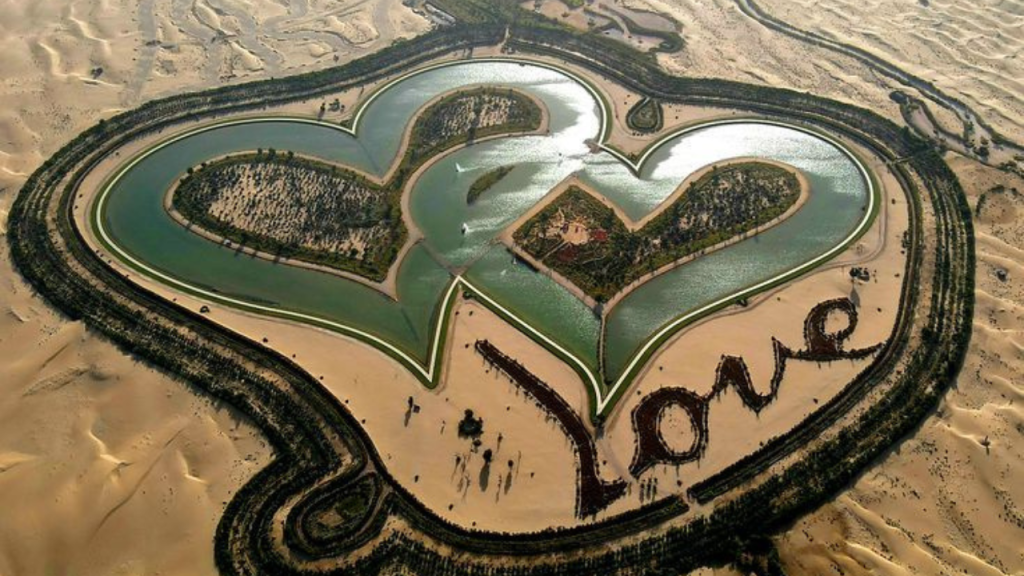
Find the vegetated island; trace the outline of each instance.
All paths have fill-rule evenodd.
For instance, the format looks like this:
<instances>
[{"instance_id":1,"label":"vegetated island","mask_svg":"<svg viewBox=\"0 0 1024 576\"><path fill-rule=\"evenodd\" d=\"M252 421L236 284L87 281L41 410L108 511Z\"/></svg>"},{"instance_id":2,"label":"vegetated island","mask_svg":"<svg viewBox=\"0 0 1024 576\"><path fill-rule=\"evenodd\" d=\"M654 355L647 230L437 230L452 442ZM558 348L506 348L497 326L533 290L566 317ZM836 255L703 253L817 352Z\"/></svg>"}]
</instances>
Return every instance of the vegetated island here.
<instances>
[{"instance_id":1,"label":"vegetated island","mask_svg":"<svg viewBox=\"0 0 1024 576\"><path fill-rule=\"evenodd\" d=\"M471 185L468 191L467 198L467 204L473 204L484 193L504 178L513 170L514 166L501 166L486 173L475 180Z\"/></svg>"},{"instance_id":2,"label":"vegetated island","mask_svg":"<svg viewBox=\"0 0 1024 576\"><path fill-rule=\"evenodd\" d=\"M344 167L272 149L229 156L192 168L169 193L167 208L178 221L212 240L247 248L270 260L293 260L361 276L375 282L383 281L409 235L401 215L401 197L409 178L429 160L450 149L491 135L530 132L541 128L544 114L539 104L526 94L507 88L482 87L448 94L425 108L413 123L404 153L385 183Z\"/></svg>"},{"instance_id":3,"label":"vegetated island","mask_svg":"<svg viewBox=\"0 0 1024 576\"><path fill-rule=\"evenodd\" d=\"M661 105L657 100L645 97L638 101L627 113L626 121L628 127L638 132L647 134L657 132L661 130L664 124L664 113Z\"/></svg>"},{"instance_id":4,"label":"vegetated island","mask_svg":"<svg viewBox=\"0 0 1024 576\"><path fill-rule=\"evenodd\" d=\"M725 166L713 166L698 177L669 205L636 230L631 230L611 207L578 186L572 185L550 203L516 229L512 236L514 247L560 275L597 303L605 303L633 282L666 266L719 244L741 237L786 214L800 199L805 184L797 173L779 165L758 161L745 161Z\"/></svg>"}]
</instances>

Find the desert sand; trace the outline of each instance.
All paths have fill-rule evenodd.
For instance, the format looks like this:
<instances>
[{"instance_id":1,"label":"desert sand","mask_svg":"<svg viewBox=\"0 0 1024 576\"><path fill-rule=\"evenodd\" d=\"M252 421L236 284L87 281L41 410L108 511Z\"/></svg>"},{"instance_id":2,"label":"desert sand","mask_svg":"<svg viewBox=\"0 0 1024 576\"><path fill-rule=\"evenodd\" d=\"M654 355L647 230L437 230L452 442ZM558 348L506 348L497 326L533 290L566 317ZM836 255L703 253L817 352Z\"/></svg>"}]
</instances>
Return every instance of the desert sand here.
<instances>
[{"instance_id":1,"label":"desert sand","mask_svg":"<svg viewBox=\"0 0 1024 576\"><path fill-rule=\"evenodd\" d=\"M526 0L519 5L528 10L533 10L551 19L565 23L579 30L590 31L601 29L604 36L613 38L641 52L645 52L659 46L662 38L641 34L635 34L629 31L629 25L623 18L623 15L640 25L656 31L672 32L678 29L676 23L661 15L644 11L635 11L621 5L618 1L600 0L592 0L579 7L571 7L561 0Z\"/></svg>"},{"instance_id":2,"label":"desert sand","mask_svg":"<svg viewBox=\"0 0 1024 576\"><path fill-rule=\"evenodd\" d=\"M887 97L889 90L894 89L856 60L814 47L770 31L747 17L735 5L734 0L696 0L685 2L666 0L625 0L626 5L666 13L683 24L682 33L687 43L686 49L677 53L659 55L659 62L672 73L702 77L716 77L802 90L867 107L894 119L899 119L899 107Z\"/></svg>"},{"instance_id":3,"label":"desert sand","mask_svg":"<svg viewBox=\"0 0 1024 576\"><path fill-rule=\"evenodd\" d=\"M757 5L768 14L802 30L864 50L934 84L945 93L966 103L997 131L1019 143L1024 139L1021 100L1022 63L1017 56L1021 42L1022 9L1017 4L992 0L971 3L930 1L857 3L846 0L811 1L757 0ZM736 0L695 0L681 3L668 0L620 0L625 7L659 11L681 22L686 48L678 53L658 55L660 64L676 73L702 77L719 77L808 91L865 107L901 122L898 105L888 96L895 89L921 97L918 91L880 74L857 59L774 32L742 13ZM942 128L959 135L968 127L950 110L927 102ZM1012 158L1014 154L992 147L994 165ZM974 145L982 144L980 128L970 136Z\"/></svg>"},{"instance_id":4,"label":"desert sand","mask_svg":"<svg viewBox=\"0 0 1024 576\"><path fill-rule=\"evenodd\" d=\"M3 286L0 295L0 501L5 514L0 526L0 573L13 575L59 573L92 574L130 573L214 574L212 537L222 510L236 490L271 459L271 453L258 431L228 408L194 392L188 385L137 362L78 323L66 321L35 296L12 270L5 248L0 264Z\"/></svg>"}]
</instances>

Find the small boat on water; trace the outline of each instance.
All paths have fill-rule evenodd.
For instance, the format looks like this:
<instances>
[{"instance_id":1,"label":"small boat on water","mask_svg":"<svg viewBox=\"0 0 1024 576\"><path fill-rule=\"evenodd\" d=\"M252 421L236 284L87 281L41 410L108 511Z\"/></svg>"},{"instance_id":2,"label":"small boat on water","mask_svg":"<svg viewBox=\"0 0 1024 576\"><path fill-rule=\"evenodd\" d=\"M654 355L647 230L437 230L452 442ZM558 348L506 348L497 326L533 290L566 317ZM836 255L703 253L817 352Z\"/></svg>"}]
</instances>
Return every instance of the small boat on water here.
<instances>
[{"instance_id":1,"label":"small boat on water","mask_svg":"<svg viewBox=\"0 0 1024 576\"><path fill-rule=\"evenodd\" d=\"M459 173L461 173L465 171L459 164L457 161L455 164L456 171Z\"/></svg>"},{"instance_id":2,"label":"small boat on water","mask_svg":"<svg viewBox=\"0 0 1024 576\"><path fill-rule=\"evenodd\" d=\"M461 231L464 236L469 230L469 229L468 225L464 222L465 223L462 223Z\"/></svg>"}]
</instances>

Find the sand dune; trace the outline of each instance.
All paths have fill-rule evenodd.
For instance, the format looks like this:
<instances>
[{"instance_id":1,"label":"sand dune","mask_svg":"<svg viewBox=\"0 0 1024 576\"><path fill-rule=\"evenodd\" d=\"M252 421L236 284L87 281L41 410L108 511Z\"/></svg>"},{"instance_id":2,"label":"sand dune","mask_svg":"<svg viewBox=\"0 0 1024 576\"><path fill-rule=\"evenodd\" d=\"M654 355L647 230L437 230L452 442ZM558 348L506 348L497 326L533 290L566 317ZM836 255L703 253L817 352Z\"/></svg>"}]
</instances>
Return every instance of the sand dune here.
<instances>
[{"instance_id":1,"label":"sand dune","mask_svg":"<svg viewBox=\"0 0 1024 576\"><path fill-rule=\"evenodd\" d=\"M101 118L154 97L254 78L294 73L308 67L342 61L429 29L427 21L401 5L401 1L319 0L284 5L273 0L236 0L229 2L159 0L86 2L71 0L46 0L39 2L7 3L0 27L0 49L5 54L0 66L0 187L12 189L55 148Z\"/></svg>"},{"instance_id":2,"label":"sand dune","mask_svg":"<svg viewBox=\"0 0 1024 576\"><path fill-rule=\"evenodd\" d=\"M774 16L803 29L816 32L845 43L853 44L898 64L909 72L936 83L940 89L959 97L973 107L998 130L1018 141L1024 140L1024 61L1019 57L1024 46L1024 5L999 0L910 2L837 0L762 0L763 8Z\"/></svg>"},{"instance_id":3,"label":"sand dune","mask_svg":"<svg viewBox=\"0 0 1024 576\"><path fill-rule=\"evenodd\" d=\"M770 14L803 30L864 49L928 81L934 81L941 90L966 102L998 131L1019 142L1024 140L1023 70L1019 55L1024 38L1020 31L1024 21L1019 5L991 0L978 3L872 1L866 4L847 0L812 1L766 0L757 3ZM741 13L734 0L694 0L686 3L667 0L626 0L626 5L666 12L682 23L687 46L682 53L660 56L663 66L678 73L706 77L720 77L803 90L869 107L901 123L898 108L888 97L889 92L907 87L879 74L853 58L776 33ZM959 135L965 127L952 111L932 104L931 109L942 127ZM999 162L1012 158L996 154Z\"/></svg>"},{"instance_id":4,"label":"sand dune","mask_svg":"<svg viewBox=\"0 0 1024 576\"><path fill-rule=\"evenodd\" d=\"M13 575L58 573L89 574L133 573L213 574L212 535L223 507L240 485L269 461L270 453L257 431L226 407L217 406L176 381L141 364L87 331L82 324L67 322L38 300L13 272L5 249L0 261L0 409L0 504L5 514L0 526L0 573Z\"/></svg>"},{"instance_id":5,"label":"sand dune","mask_svg":"<svg viewBox=\"0 0 1024 576\"><path fill-rule=\"evenodd\" d=\"M677 74L701 77L716 77L809 91L821 95L871 108L894 119L899 119L899 109L888 97L889 91L896 88L852 58L836 54L772 32L746 16L735 5L734 0L694 0L683 2L672 0L625 0L627 6L666 13L682 24L682 34L686 40L686 49L679 53L659 55L659 62L667 69Z\"/></svg>"}]
</instances>

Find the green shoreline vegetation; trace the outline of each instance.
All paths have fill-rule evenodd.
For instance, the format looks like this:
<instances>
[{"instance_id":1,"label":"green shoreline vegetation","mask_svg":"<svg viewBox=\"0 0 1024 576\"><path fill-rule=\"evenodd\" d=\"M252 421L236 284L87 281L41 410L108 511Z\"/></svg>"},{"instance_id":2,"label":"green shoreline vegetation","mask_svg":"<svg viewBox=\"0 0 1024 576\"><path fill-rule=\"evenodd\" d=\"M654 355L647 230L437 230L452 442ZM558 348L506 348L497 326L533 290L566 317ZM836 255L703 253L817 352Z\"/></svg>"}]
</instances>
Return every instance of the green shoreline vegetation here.
<instances>
[{"instance_id":1,"label":"green shoreline vegetation","mask_svg":"<svg viewBox=\"0 0 1024 576\"><path fill-rule=\"evenodd\" d=\"M605 302L631 283L675 261L741 235L746 234L782 215L799 200L801 189L799 178L788 169L761 162L744 162L723 167L714 167L695 181L672 203L637 231L630 231L611 207L574 185L517 229L512 236L516 245L534 258L556 271L598 302Z\"/></svg>"},{"instance_id":2,"label":"green shoreline vegetation","mask_svg":"<svg viewBox=\"0 0 1024 576\"><path fill-rule=\"evenodd\" d=\"M273 149L231 156L191 168L172 193L171 205L190 224L219 239L275 257L291 259L355 274L377 282L384 280L409 235L401 215L401 197L410 177L427 161L450 149L488 136L534 131L542 125L543 111L529 96L515 90L483 87L448 94L424 110L413 123L406 151L389 181L380 185L347 168ZM491 180L476 196L506 175L498 170L483 176Z\"/></svg>"},{"instance_id":3,"label":"green shoreline vegetation","mask_svg":"<svg viewBox=\"0 0 1024 576\"><path fill-rule=\"evenodd\" d=\"M501 166L486 173L475 180L471 185L467 194L467 204L474 204L480 196L504 178L513 170L514 166Z\"/></svg>"}]
</instances>

